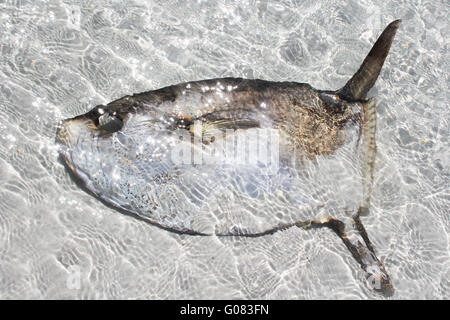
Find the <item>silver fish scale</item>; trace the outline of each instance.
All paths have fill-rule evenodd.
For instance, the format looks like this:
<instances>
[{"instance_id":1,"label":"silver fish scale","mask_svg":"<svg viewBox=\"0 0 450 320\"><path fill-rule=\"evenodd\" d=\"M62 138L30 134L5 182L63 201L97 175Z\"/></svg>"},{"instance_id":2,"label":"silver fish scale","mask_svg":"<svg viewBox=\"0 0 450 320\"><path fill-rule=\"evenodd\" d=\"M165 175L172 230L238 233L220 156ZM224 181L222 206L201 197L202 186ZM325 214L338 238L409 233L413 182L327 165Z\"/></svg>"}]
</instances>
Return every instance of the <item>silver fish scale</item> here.
<instances>
[{"instance_id":1,"label":"silver fish scale","mask_svg":"<svg viewBox=\"0 0 450 320\"><path fill-rule=\"evenodd\" d=\"M322 156L313 161L298 162L294 169L289 158L282 159L277 170L258 164L242 164L242 158L250 157L250 151L246 150L235 163L231 162L222 163L225 151L216 144L200 145L201 152L209 155L214 149L213 164L174 164L172 151L183 144L190 146L190 141L179 142L179 135L187 134L185 130L168 131L148 124L155 120L139 113L130 115L121 131L102 137L91 138L92 133L84 133L68 151L75 170L85 182L88 189L107 202L168 228L181 231L188 230L205 233L226 233L237 230L248 232L261 232L280 224L311 219L326 213L341 218L343 210L357 206L361 189L357 147L358 126L349 129L349 140L333 156ZM249 143L255 143L251 131L260 129L251 129L244 131L236 131L230 140L246 133Z\"/></svg>"}]
</instances>

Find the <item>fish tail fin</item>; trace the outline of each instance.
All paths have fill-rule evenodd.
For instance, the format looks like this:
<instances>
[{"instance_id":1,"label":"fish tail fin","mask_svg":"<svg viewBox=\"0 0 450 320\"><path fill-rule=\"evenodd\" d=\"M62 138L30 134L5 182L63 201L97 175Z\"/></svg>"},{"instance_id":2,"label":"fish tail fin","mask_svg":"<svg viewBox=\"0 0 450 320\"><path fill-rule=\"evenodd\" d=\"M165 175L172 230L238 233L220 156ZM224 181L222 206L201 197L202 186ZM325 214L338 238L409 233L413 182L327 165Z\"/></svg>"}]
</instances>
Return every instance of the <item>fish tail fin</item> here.
<instances>
[{"instance_id":1,"label":"fish tail fin","mask_svg":"<svg viewBox=\"0 0 450 320\"><path fill-rule=\"evenodd\" d=\"M362 179L363 193L362 203L360 207L359 214L364 215L368 214L372 189L374 174L374 167L376 154L377 150L375 137L376 133L376 99L373 97L367 101L362 103L363 109L363 115L362 138L360 142L360 163Z\"/></svg>"},{"instance_id":2,"label":"fish tail fin","mask_svg":"<svg viewBox=\"0 0 450 320\"><path fill-rule=\"evenodd\" d=\"M375 83L381 70L401 21L402 20L395 20L388 25L375 43L363 62L359 69L347 83L344 87L337 91L337 93L340 97L349 101L356 101L364 99L367 93Z\"/></svg>"}]
</instances>

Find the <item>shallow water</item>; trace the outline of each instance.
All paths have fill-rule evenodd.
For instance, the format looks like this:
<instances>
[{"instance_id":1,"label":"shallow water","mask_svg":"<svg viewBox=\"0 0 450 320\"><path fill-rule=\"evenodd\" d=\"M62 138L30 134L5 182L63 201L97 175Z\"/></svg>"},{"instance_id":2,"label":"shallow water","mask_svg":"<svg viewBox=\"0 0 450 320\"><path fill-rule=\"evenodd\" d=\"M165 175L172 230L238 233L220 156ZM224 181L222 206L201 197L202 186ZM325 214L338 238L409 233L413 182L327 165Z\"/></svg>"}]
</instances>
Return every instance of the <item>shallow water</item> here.
<instances>
[{"instance_id":1,"label":"shallow water","mask_svg":"<svg viewBox=\"0 0 450 320\"><path fill-rule=\"evenodd\" d=\"M124 95L153 89L185 81L228 76L304 82L322 89L340 88L356 70L378 35L389 22L399 17L403 20L380 77L371 93L378 101L378 151L371 215L362 219L380 258L389 272L396 290L395 299L448 299L450 295L449 223L448 76L449 47L448 3L433 1L388 2L294 1L275 2L257 1L199 1L186 5L173 1L107 1L51 1L41 2L16 0L0 2L0 299L117 298L158 299L162 298L377 299L381 297L366 285L362 271L341 242L331 231L290 229L270 236L252 239L181 236L151 226L109 208L77 187L59 161L55 140L56 125L60 120L86 112L94 105L111 101Z\"/></svg>"}]
</instances>

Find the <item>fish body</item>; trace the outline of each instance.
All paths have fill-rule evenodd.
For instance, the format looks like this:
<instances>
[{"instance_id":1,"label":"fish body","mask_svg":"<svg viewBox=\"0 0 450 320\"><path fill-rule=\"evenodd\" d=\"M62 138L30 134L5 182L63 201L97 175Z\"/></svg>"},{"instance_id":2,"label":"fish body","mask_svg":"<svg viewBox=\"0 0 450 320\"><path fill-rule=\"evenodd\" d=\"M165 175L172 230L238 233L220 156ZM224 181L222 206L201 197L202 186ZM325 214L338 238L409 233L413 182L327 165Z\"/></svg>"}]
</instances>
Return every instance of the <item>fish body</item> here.
<instances>
[{"instance_id":1,"label":"fish body","mask_svg":"<svg viewBox=\"0 0 450 320\"><path fill-rule=\"evenodd\" d=\"M85 114L63 121L58 129L57 139L64 162L86 189L109 205L171 231L201 235L236 236L260 236L293 226L305 228L325 226L334 230L364 270L377 289L389 295L393 292L391 281L384 267L377 258L360 218L369 212L375 154L376 104L374 98L367 100L366 94L376 81L400 22L397 20L390 24L381 35L357 72L342 89L334 91L316 89L307 84L292 82L277 82L254 79L224 78L187 82L121 98L106 105L97 106Z\"/></svg>"},{"instance_id":2,"label":"fish body","mask_svg":"<svg viewBox=\"0 0 450 320\"><path fill-rule=\"evenodd\" d=\"M130 211L173 230L183 232L187 230L199 233L225 233L240 229L250 232L261 232L275 225L306 219L317 206L324 206L321 202L313 199L309 193L320 185L331 187L331 183L342 183L338 176L345 175L348 182L339 188L342 202L356 209L360 183L360 175L358 166L344 166L341 160L343 156L349 163L358 163L358 153L362 122L361 111L365 105L361 103L347 103L335 95L319 91L306 84L290 82L276 82L235 78L221 78L184 83L119 99L105 106L98 106L86 114L65 122L57 135L63 143L61 151L65 161L91 192L114 206ZM260 223L254 225L251 212L245 220L244 208L219 218L207 205L212 202L245 203L258 207L262 199L269 200L280 208L291 207L280 217L273 216L272 210L259 210ZM104 116L120 118L123 124L120 130L113 132L97 128ZM282 191L296 200L290 203L282 203L277 191ZM288 188L295 176L303 184ZM325 199L331 192L323 192L319 199ZM235 200L219 200L227 194ZM341 218L343 210L338 210L334 216ZM314 165L308 165L308 160L317 159ZM199 225L198 219L210 221ZM353 197L346 197L351 188ZM176 205L184 200L185 206Z\"/></svg>"}]
</instances>

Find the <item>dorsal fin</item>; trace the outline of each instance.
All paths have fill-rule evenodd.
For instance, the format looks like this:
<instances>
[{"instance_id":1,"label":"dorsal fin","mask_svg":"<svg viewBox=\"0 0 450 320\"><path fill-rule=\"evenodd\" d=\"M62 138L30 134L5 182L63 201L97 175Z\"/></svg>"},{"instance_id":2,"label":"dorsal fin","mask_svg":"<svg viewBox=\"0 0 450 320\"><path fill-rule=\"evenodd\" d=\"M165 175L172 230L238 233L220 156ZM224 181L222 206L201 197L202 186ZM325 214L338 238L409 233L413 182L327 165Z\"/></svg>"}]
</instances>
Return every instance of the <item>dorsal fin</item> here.
<instances>
[{"instance_id":1,"label":"dorsal fin","mask_svg":"<svg viewBox=\"0 0 450 320\"><path fill-rule=\"evenodd\" d=\"M388 25L377 40L369 53L366 57L359 69L347 83L344 87L337 91L337 93L340 97L349 101L356 101L364 99L367 93L372 87L376 81L392 43L397 30L402 20L395 20Z\"/></svg>"}]
</instances>

